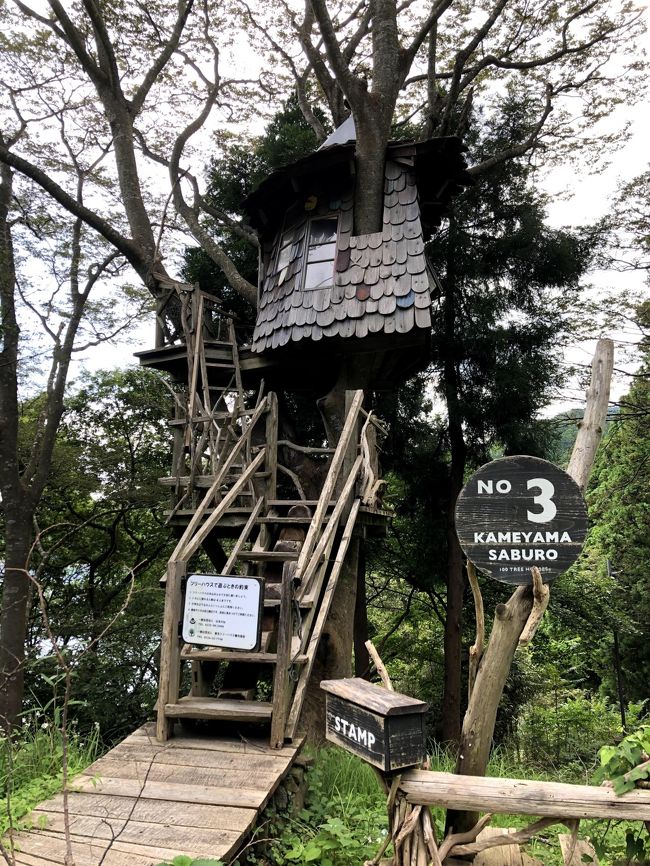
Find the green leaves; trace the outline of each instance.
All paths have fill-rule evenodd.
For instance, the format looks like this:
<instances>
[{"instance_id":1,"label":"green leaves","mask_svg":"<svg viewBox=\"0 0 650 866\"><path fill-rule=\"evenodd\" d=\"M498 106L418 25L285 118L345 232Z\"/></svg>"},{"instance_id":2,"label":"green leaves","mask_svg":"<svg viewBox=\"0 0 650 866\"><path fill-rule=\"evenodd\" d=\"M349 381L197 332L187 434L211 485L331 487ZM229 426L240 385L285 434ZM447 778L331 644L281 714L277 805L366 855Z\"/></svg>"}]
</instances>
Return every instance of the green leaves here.
<instances>
[{"instance_id":1,"label":"green leaves","mask_svg":"<svg viewBox=\"0 0 650 866\"><path fill-rule=\"evenodd\" d=\"M599 755L601 766L596 774L595 781L599 782L607 779L612 781L615 794L620 795L635 788L637 782L650 779L650 724L641 726L639 730L625 737L618 746L605 746L600 750Z\"/></svg>"}]
</instances>

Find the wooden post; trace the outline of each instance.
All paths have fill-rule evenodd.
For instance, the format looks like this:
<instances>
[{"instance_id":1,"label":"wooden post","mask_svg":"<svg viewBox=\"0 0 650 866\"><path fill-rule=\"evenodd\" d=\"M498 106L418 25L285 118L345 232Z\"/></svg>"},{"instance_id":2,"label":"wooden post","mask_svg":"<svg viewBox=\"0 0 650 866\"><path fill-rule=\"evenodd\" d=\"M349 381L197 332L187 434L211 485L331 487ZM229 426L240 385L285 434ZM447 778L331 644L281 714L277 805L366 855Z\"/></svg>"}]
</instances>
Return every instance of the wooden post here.
<instances>
[{"instance_id":1,"label":"wooden post","mask_svg":"<svg viewBox=\"0 0 650 866\"><path fill-rule=\"evenodd\" d=\"M274 392L270 392L267 396L268 404L268 411L266 421L266 454L265 471L268 473L266 479L266 503L277 498L277 478L278 456L277 452L278 446L278 403L277 396Z\"/></svg>"},{"instance_id":2,"label":"wooden post","mask_svg":"<svg viewBox=\"0 0 650 866\"><path fill-rule=\"evenodd\" d=\"M471 697L463 722L456 773L474 776L484 776L488 762L498 708L509 671L522 634L529 620L535 602L531 586L519 586L506 604L497 605L492 631L487 648L480 663ZM588 391L584 422L570 460L568 472L584 491L604 428L609 396L609 380L604 378L613 368L613 341L604 339L598 342L592 368L592 380ZM472 812L450 812L447 816L447 829L453 827L455 832L464 832L476 825L478 816Z\"/></svg>"},{"instance_id":3,"label":"wooden post","mask_svg":"<svg viewBox=\"0 0 650 866\"><path fill-rule=\"evenodd\" d=\"M583 492L586 488L589 476L604 429L606 419L614 360L614 347L611 339L599 339L591 368L591 381L586 397L586 404L584 417L579 426L578 433L566 472L574 479Z\"/></svg>"},{"instance_id":4,"label":"wooden post","mask_svg":"<svg viewBox=\"0 0 650 866\"><path fill-rule=\"evenodd\" d=\"M182 580L186 574L186 561L170 560L167 569L166 593L161 645L161 655L157 712L156 736L159 741L164 742L171 736L173 729L173 722L165 717L165 705L177 702L179 694L180 672L180 640L178 628L182 612Z\"/></svg>"},{"instance_id":5,"label":"wooden post","mask_svg":"<svg viewBox=\"0 0 650 866\"><path fill-rule=\"evenodd\" d=\"M292 616L292 586L295 564L288 562L283 567L277 639L276 662L273 689L273 707L271 723L271 735L270 742L271 748L278 749L284 745L285 731L288 710L289 694L289 668L291 660Z\"/></svg>"}]
</instances>

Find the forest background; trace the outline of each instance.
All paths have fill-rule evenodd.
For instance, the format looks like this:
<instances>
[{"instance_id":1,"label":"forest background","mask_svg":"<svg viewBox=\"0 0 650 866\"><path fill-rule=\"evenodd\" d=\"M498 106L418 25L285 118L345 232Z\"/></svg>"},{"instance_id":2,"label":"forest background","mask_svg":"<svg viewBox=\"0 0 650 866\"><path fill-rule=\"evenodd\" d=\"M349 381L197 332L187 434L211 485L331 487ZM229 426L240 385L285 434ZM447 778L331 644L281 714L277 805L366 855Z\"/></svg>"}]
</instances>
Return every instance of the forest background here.
<instances>
[{"instance_id":1,"label":"forest background","mask_svg":"<svg viewBox=\"0 0 650 866\"><path fill-rule=\"evenodd\" d=\"M628 392L613 408L588 495L592 527L584 556L554 589L552 606L532 647L516 656L498 722L496 741L527 765L591 765L599 747L642 719L648 695L648 538L650 444L648 438L649 307L630 295L595 299L586 289L594 268L647 272L648 174L627 178L603 219L580 228L560 229L549 224L539 172L557 163L597 170L625 138L625 127L603 123L619 105L643 98L642 17L630 4L545 5L535 14L516 4L438 5L427 16L407 2L401 10L401 62L391 70L401 87L385 105L379 34L389 31L391 3L335 9L333 40L324 3L267 14L242 4L211 10L190 4L152 10L87 2L69 14L54 0L48 12L18 4L2 8L1 275L0 443L4 574L2 640L4 718L13 721L22 703L34 728L56 719L63 679L51 636L74 668L72 715L83 738L96 726L108 746L150 716L155 696L162 595L156 586L171 546L157 477L167 472L169 397L163 381L136 368L68 378L74 356L104 346L151 311L150 296L174 273L221 295L240 318L251 320L257 259L250 231L241 220L241 200L266 173L311 151L352 107L367 171L386 138L461 133L477 183L460 198L428 250L442 284L434 305L433 366L392 395L377 395L377 409L392 431L382 458L395 515L387 540L367 548L367 586L360 586L355 621L356 670L367 672L362 640L372 636L400 689L430 702L430 736L442 744L457 741L465 701L467 654L474 628L451 518L456 493L471 470L501 453L529 453L565 462L579 411L548 421L539 417L567 380L564 347L630 321L639 328L638 361ZM245 40L270 61L257 77L225 71L224 57L239 53ZM51 631L46 630L26 570L41 585ZM484 581L486 610L493 609L503 591ZM263 135L246 132L259 123L260 97L269 118ZM381 124L372 124L367 107L380 94ZM202 127L208 134L200 147L192 136Z\"/></svg>"}]
</instances>

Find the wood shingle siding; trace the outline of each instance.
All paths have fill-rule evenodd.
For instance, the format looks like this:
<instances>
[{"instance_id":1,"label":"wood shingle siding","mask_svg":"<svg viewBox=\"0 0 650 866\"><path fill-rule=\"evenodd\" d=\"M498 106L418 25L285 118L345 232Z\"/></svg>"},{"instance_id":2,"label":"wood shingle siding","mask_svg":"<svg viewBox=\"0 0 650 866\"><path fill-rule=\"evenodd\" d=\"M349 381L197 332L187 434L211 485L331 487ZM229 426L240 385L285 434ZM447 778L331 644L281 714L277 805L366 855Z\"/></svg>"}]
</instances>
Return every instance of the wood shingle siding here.
<instances>
[{"instance_id":1,"label":"wood shingle siding","mask_svg":"<svg viewBox=\"0 0 650 866\"><path fill-rule=\"evenodd\" d=\"M334 200L317 197L313 208L296 215L268 248L262 282L258 315L252 343L253 352L262 352L305 339L364 337L371 333L404 334L415 328L428 329L431 324L430 310L431 296L436 284L426 262L415 175L409 166L388 159L385 170L383 226L382 231L360 236L353 235L353 209L352 188ZM327 217L338 218L338 232L331 284L312 289L304 288L310 221Z\"/></svg>"}]
</instances>

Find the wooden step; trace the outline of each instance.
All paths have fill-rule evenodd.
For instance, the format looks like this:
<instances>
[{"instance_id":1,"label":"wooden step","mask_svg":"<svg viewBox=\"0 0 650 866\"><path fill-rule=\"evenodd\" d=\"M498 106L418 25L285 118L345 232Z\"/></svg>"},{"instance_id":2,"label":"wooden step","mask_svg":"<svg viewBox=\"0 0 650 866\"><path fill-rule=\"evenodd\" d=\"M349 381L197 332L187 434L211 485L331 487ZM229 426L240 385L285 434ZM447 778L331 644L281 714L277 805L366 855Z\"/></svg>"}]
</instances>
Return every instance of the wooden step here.
<instances>
[{"instance_id":1,"label":"wooden step","mask_svg":"<svg viewBox=\"0 0 650 866\"><path fill-rule=\"evenodd\" d=\"M237 554L237 559L254 562L274 562L297 561L299 557L299 551L242 551Z\"/></svg>"},{"instance_id":2,"label":"wooden step","mask_svg":"<svg viewBox=\"0 0 650 866\"><path fill-rule=\"evenodd\" d=\"M261 517L257 518L256 523L261 524L274 524L291 526L292 525L310 525L313 519L312 517L287 517L284 516L280 517ZM328 521L330 517L325 517L322 522L324 523Z\"/></svg>"},{"instance_id":3,"label":"wooden step","mask_svg":"<svg viewBox=\"0 0 650 866\"><path fill-rule=\"evenodd\" d=\"M194 650L181 652L181 658L187 661L234 661L248 663L275 664L277 661L277 653L231 651L214 648L215 649ZM304 653L291 658L292 663L298 664L302 664L306 662L308 657Z\"/></svg>"},{"instance_id":4,"label":"wooden step","mask_svg":"<svg viewBox=\"0 0 650 866\"><path fill-rule=\"evenodd\" d=\"M318 504L319 500L285 499L283 500L268 500L267 505L269 507L278 507L283 506L290 507L295 505L314 506ZM328 504L329 506L333 506L336 504L336 500L330 500Z\"/></svg>"},{"instance_id":5,"label":"wooden step","mask_svg":"<svg viewBox=\"0 0 650 866\"><path fill-rule=\"evenodd\" d=\"M165 716L176 718L216 719L247 722L266 721L270 720L272 713L272 704L268 702L229 700L225 699L187 696L179 699L178 703L165 705Z\"/></svg>"},{"instance_id":6,"label":"wooden step","mask_svg":"<svg viewBox=\"0 0 650 866\"><path fill-rule=\"evenodd\" d=\"M296 599L301 610L313 607L314 603L314 599L310 597L306 597L305 599ZM280 599L264 599L263 605L265 610L267 609L278 608L280 605Z\"/></svg>"}]
</instances>

